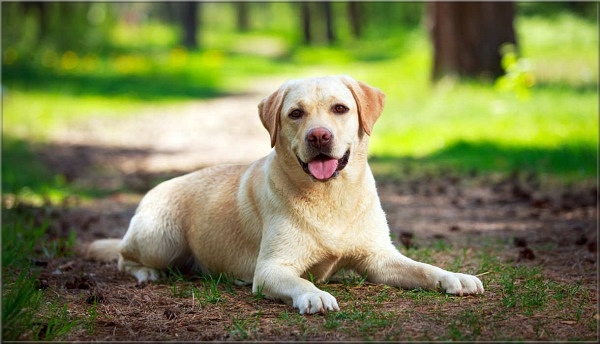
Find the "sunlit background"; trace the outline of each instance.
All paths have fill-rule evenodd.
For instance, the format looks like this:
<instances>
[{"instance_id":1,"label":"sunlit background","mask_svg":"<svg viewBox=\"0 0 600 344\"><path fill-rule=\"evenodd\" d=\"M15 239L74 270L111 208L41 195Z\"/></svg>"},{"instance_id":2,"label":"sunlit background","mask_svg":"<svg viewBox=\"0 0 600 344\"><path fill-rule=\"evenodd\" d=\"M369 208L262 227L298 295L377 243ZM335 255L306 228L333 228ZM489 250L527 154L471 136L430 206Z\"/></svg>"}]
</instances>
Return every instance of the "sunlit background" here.
<instances>
[{"instance_id":1,"label":"sunlit background","mask_svg":"<svg viewBox=\"0 0 600 344\"><path fill-rule=\"evenodd\" d=\"M3 193L16 193L46 178L36 174L45 168L35 165L35 147L52 142L55 133L98 118L124 118L154 108L246 92L259 80L270 79L275 86L289 78L344 73L382 89L387 95L386 111L375 127L370 153L376 172L393 173L397 162L407 163L417 161L423 166L449 167L462 171L493 171L531 170L561 179L574 180L595 178L597 171L598 118L598 48L597 5L593 3L516 3L509 25L513 25L516 45L500 48L502 75L449 73L433 78L434 44L428 30L433 24L425 3L382 2L284 3L188 3L2 2L2 90L3 138L2 155ZM256 99L267 96L275 88L267 88ZM468 21L467 12L458 14L458 20ZM451 37L459 43L465 37ZM254 106L242 111L256 111ZM52 176L50 184L60 179Z\"/></svg>"}]
</instances>

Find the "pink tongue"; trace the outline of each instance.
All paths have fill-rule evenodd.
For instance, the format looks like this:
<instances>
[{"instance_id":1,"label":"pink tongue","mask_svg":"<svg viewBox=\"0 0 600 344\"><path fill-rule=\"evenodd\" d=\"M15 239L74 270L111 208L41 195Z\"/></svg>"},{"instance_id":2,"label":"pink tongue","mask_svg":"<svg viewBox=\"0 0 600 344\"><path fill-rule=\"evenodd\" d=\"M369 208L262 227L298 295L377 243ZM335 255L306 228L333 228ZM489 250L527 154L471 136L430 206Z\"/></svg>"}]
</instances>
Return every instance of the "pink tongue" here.
<instances>
[{"instance_id":1,"label":"pink tongue","mask_svg":"<svg viewBox=\"0 0 600 344\"><path fill-rule=\"evenodd\" d=\"M338 164L338 159L331 159L323 160L317 159L308 163L308 168L312 175L314 177L320 180L331 178L335 172L337 168Z\"/></svg>"}]
</instances>

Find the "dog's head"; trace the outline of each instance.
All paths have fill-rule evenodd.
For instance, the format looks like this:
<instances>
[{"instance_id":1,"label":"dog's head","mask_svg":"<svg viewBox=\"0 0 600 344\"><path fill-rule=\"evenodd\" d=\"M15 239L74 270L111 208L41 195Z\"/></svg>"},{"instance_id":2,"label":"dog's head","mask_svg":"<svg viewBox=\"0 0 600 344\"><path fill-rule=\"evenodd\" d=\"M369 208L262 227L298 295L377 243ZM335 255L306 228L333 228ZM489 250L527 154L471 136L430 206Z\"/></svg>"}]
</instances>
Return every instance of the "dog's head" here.
<instances>
[{"instance_id":1,"label":"dog's head","mask_svg":"<svg viewBox=\"0 0 600 344\"><path fill-rule=\"evenodd\" d=\"M297 165L316 180L327 181L337 176L357 156L365 157L367 146L364 134L370 135L375 122L383 110L385 95L380 90L346 76L329 76L318 78L292 80L285 83L276 91L259 104L259 112L262 123L269 132L272 146L278 151L297 160Z\"/></svg>"}]
</instances>

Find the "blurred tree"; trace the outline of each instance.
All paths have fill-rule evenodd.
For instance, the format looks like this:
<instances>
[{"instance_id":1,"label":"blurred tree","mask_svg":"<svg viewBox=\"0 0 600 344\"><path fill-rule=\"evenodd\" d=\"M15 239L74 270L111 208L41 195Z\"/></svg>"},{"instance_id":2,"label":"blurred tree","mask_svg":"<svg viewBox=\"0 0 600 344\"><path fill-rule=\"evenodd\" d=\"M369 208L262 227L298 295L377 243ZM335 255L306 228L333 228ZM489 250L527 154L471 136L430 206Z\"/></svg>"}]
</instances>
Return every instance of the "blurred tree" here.
<instances>
[{"instance_id":1,"label":"blurred tree","mask_svg":"<svg viewBox=\"0 0 600 344\"><path fill-rule=\"evenodd\" d=\"M348 3L348 17L350 25L352 35L356 38L360 38L361 36L362 23L361 22L362 3L353 1Z\"/></svg>"},{"instance_id":2,"label":"blurred tree","mask_svg":"<svg viewBox=\"0 0 600 344\"><path fill-rule=\"evenodd\" d=\"M180 18L178 10L179 10L179 3L175 2L160 2L154 4L156 12L151 14L156 16L158 18L167 23L174 24L178 23Z\"/></svg>"},{"instance_id":3,"label":"blurred tree","mask_svg":"<svg viewBox=\"0 0 600 344\"><path fill-rule=\"evenodd\" d=\"M312 43L311 26L311 14L310 7L308 2L303 2L301 3L300 4L301 9L302 25L302 29L304 41L304 43L308 45Z\"/></svg>"},{"instance_id":4,"label":"blurred tree","mask_svg":"<svg viewBox=\"0 0 600 344\"><path fill-rule=\"evenodd\" d=\"M334 30L333 20L332 13L332 9L331 2L327 1L321 3L322 8L325 18L325 22L326 40L328 44L331 44L335 42L336 38Z\"/></svg>"},{"instance_id":5,"label":"blurred tree","mask_svg":"<svg viewBox=\"0 0 600 344\"><path fill-rule=\"evenodd\" d=\"M315 39L323 41L327 44L333 44L336 40L333 18L333 11L331 2L327 1L322 2L304 2L300 3L301 18L303 37L306 45L315 43ZM313 20L315 18L318 20Z\"/></svg>"},{"instance_id":6,"label":"blurred tree","mask_svg":"<svg viewBox=\"0 0 600 344\"><path fill-rule=\"evenodd\" d=\"M197 49L199 46L198 40L197 33L199 26L199 20L200 2L183 2L178 4L181 6L181 21L183 29L183 44L186 48L191 49Z\"/></svg>"},{"instance_id":7,"label":"blurred tree","mask_svg":"<svg viewBox=\"0 0 600 344\"><path fill-rule=\"evenodd\" d=\"M37 35L37 39L41 39L49 31L49 20L48 7L49 3L45 2L23 2L19 4L24 8L25 15L32 15L38 18L39 22Z\"/></svg>"},{"instance_id":8,"label":"blurred tree","mask_svg":"<svg viewBox=\"0 0 600 344\"><path fill-rule=\"evenodd\" d=\"M109 29L114 22L114 16L107 4L86 2L2 2L2 47L10 47L19 51L22 57L28 55L34 60L42 58L38 51L49 50L54 50L58 52L73 51L80 53L92 51L98 51L109 45Z\"/></svg>"},{"instance_id":9,"label":"blurred tree","mask_svg":"<svg viewBox=\"0 0 600 344\"><path fill-rule=\"evenodd\" d=\"M237 30L240 32L246 32L250 29L249 22L249 14L248 16L249 9L249 5L251 5L247 2L241 1L243 2L237 2L236 4L237 18Z\"/></svg>"},{"instance_id":10,"label":"blurred tree","mask_svg":"<svg viewBox=\"0 0 600 344\"><path fill-rule=\"evenodd\" d=\"M425 4L430 33L434 49L433 80L438 79L446 75L454 75L472 77L488 77L495 78L503 74L501 63L500 47L504 43L516 43L515 33L513 25L515 10L512 2L433 2Z\"/></svg>"}]
</instances>

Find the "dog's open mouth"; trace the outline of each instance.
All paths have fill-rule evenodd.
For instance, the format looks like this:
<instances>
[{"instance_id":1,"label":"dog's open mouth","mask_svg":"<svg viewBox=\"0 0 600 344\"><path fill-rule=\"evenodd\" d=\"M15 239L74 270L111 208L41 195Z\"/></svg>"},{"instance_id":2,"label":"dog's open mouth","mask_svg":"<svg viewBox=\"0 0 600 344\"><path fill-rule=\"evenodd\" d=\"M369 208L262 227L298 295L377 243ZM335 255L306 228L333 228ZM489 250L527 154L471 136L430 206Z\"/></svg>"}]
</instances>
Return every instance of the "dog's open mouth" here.
<instances>
[{"instance_id":1,"label":"dog's open mouth","mask_svg":"<svg viewBox=\"0 0 600 344\"><path fill-rule=\"evenodd\" d=\"M305 172L320 181L326 181L339 175L339 171L343 170L346 166L349 159L350 151L348 150L341 159L336 159L322 153L314 157L310 162L306 163L299 158L297 159Z\"/></svg>"}]
</instances>

